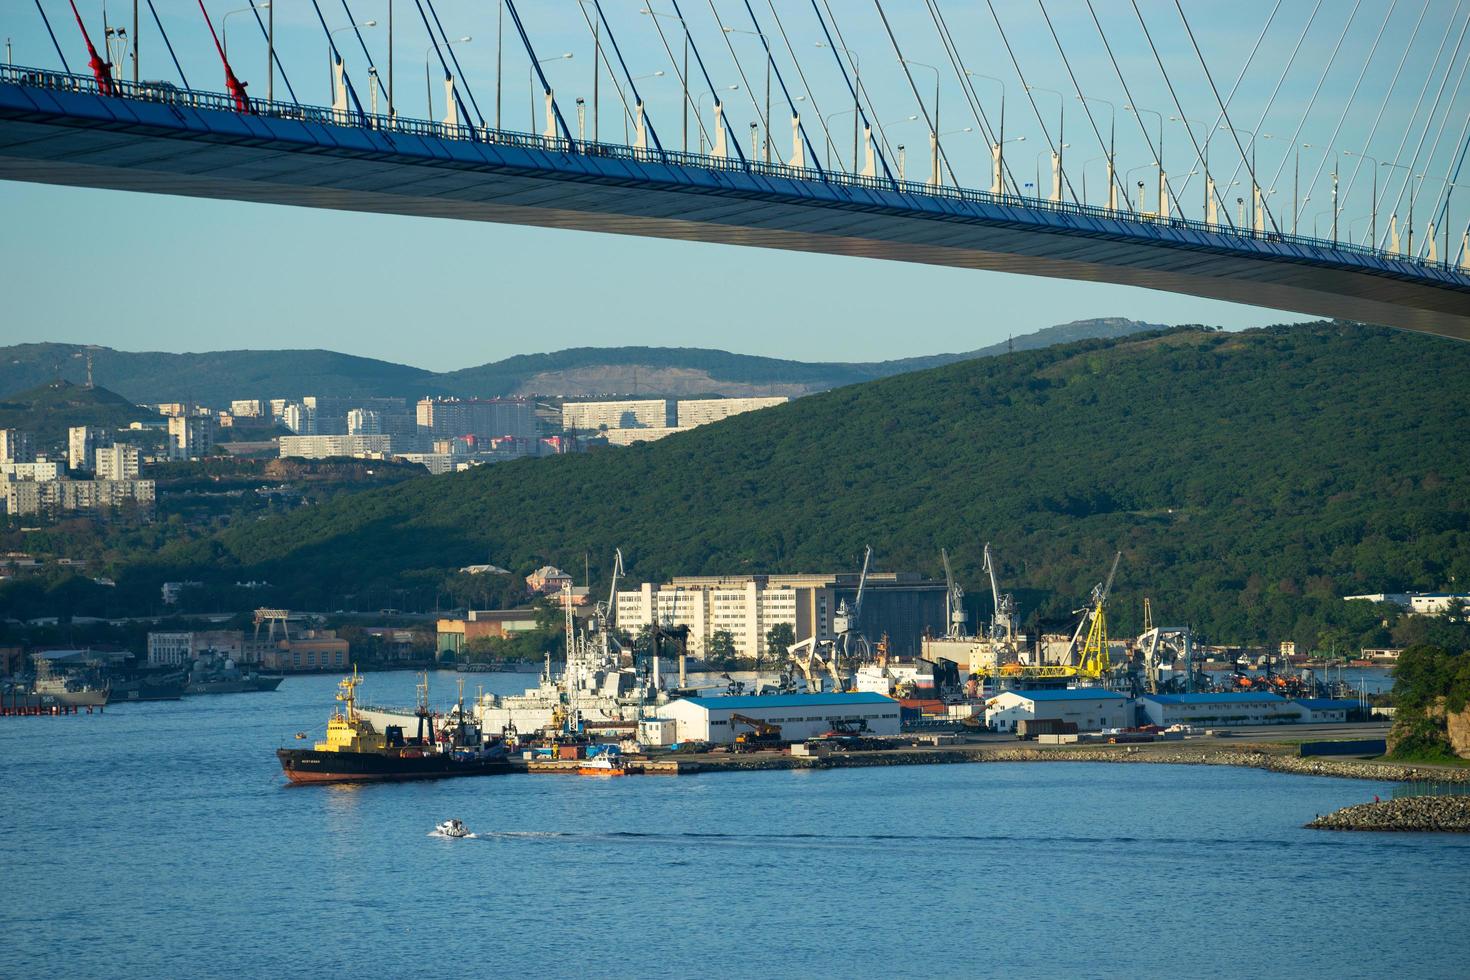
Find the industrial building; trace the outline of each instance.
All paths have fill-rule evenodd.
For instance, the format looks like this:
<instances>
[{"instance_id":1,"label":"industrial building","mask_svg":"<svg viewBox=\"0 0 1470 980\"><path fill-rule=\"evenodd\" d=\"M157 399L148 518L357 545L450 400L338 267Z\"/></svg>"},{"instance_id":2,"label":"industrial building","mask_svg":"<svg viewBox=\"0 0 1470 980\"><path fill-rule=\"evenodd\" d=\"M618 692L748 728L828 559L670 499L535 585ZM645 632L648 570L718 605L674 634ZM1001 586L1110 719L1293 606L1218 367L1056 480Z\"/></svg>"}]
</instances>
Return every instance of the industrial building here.
<instances>
[{"instance_id":1,"label":"industrial building","mask_svg":"<svg viewBox=\"0 0 1470 980\"><path fill-rule=\"evenodd\" d=\"M465 619L438 619L436 650L438 656L449 654L458 657L469 642L482 638L505 638L514 633L533 631L537 628L537 611L533 609L515 609L511 610L470 610Z\"/></svg>"},{"instance_id":2,"label":"industrial building","mask_svg":"<svg viewBox=\"0 0 1470 980\"><path fill-rule=\"evenodd\" d=\"M1177 724L1200 726L1252 725L1278 723L1294 723L1304 720L1306 710L1300 705L1271 692L1221 692L1191 694L1145 695L1139 702L1150 724L1168 727Z\"/></svg>"},{"instance_id":3,"label":"industrial building","mask_svg":"<svg viewBox=\"0 0 1470 980\"><path fill-rule=\"evenodd\" d=\"M752 730L737 720L736 716L752 719L764 724L780 726L782 741L800 741L829 732L839 722L865 728L868 733L876 735L897 735L900 731L900 704L893 699L876 693L825 693L784 695L700 697L676 700L660 709L661 717L675 721L679 741L704 741L714 744L731 744L737 735Z\"/></svg>"},{"instance_id":4,"label":"industrial building","mask_svg":"<svg viewBox=\"0 0 1470 980\"><path fill-rule=\"evenodd\" d=\"M1123 694L1098 688L1003 691L990 701L986 713L986 724L996 731L1014 731L1021 720L1051 719L1075 723L1079 731L1099 731L1103 729L1130 727L1132 720L1128 699Z\"/></svg>"},{"instance_id":5,"label":"industrial building","mask_svg":"<svg viewBox=\"0 0 1470 980\"><path fill-rule=\"evenodd\" d=\"M619 627L632 633L655 622L689 628L689 653L701 657L715 632L730 633L737 658L770 658L773 652L765 648L767 632L779 623L791 626L796 642L814 637L821 642L834 639L833 617L841 600L854 601L860 576L856 573L819 573L814 574L676 577L664 584L647 583L618 592L616 618ZM886 634L892 654L914 654L925 631L944 627L946 586L913 573L872 572L868 575L865 598L858 626L873 644Z\"/></svg>"}]
</instances>

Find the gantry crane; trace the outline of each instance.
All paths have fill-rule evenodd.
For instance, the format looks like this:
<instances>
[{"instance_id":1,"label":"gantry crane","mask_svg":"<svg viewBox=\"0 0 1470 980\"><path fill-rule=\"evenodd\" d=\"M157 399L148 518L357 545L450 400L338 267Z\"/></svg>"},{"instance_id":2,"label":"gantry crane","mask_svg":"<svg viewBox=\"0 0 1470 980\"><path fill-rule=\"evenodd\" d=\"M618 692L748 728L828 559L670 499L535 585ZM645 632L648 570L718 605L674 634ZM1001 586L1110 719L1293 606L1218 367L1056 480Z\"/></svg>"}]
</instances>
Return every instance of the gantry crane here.
<instances>
[{"instance_id":1,"label":"gantry crane","mask_svg":"<svg viewBox=\"0 0 1470 980\"><path fill-rule=\"evenodd\" d=\"M1094 585L1088 607L1077 611L1081 615L1066 653L1065 664L1026 666L1014 663L1002 667L1003 674L1036 679L1048 679L1081 677L1099 681L1111 674L1112 666L1109 652L1105 608L1121 555L1118 551L1105 583ZM1087 631L1084 641L1083 636L1084 627Z\"/></svg>"}]
</instances>

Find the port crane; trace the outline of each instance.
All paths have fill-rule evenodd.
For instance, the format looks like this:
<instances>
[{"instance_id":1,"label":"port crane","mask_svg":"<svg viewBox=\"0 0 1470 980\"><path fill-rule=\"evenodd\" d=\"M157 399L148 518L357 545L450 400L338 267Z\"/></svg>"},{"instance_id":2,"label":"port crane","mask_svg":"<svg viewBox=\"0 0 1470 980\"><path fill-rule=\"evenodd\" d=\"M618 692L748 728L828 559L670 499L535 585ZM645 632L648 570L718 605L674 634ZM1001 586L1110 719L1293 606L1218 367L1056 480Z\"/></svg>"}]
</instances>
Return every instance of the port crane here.
<instances>
[{"instance_id":1,"label":"port crane","mask_svg":"<svg viewBox=\"0 0 1470 980\"><path fill-rule=\"evenodd\" d=\"M1076 611L1080 617L1062 664L1026 666L1016 663L1007 664L1001 671L1008 676L1021 676L1033 679L1085 678L1093 680L1102 680L1110 674L1112 669L1109 648L1105 609L1121 556L1119 551L1115 556L1107 580L1094 586L1088 606Z\"/></svg>"},{"instance_id":2,"label":"port crane","mask_svg":"<svg viewBox=\"0 0 1470 980\"><path fill-rule=\"evenodd\" d=\"M866 546L857 592L851 607L844 598L833 616L834 640L824 641L814 635L791 645L787 649L788 656L805 679L809 691L817 691L820 687L820 675L825 673L831 678L834 692L847 689L840 669L844 661L849 667L855 662L869 660L870 647L858 624L865 595L872 553L871 546Z\"/></svg>"},{"instance_id":3,"label":"port crane","mask_svg":"<svg viewBox=\"0 0 1470 980\"><path fill-rule=\"evenodd\" d=\"M994 611L990 631L990 637L992 648L996 655L996 663L1000 662L999 654L1003 651L1009 653L1013 652L1017 635L1016 606L1014 596L1009 593L1001 593L998 584L996 570L990 545L987 541L983 550L983 569L988 575L993 599Z\"/></svg>"},{"instance_id":4,"label":"port crane","mask_svg":"<svg viewBox=\"0 0 1470 980\"><path fill-rule=\"evenodd\" d=\"M1166 665L1176 669L1182 663L1185 667L1184 690L1190 690L1193 686L1194 660L1194 636L1190 627L1172 626L1158 626L1154 624L1150 600L1145 596L1143 632L1138 638L1137 647L1141 656L1144 676L1142 686L1151 694L1160 693L1160 669ZM1177 681L1169 686L1177 687Z\"/></svg>"},{"instance_id":5,"label":"port crane","mask_svg":"<svg viewBox=\"0 0 1470 980\"><path fill-rule=\"evenodd\" d=\"M946 581L946 638L959 640L968 639L967 619L963 603L964 589L956 582L946 550L942 548L941 555Z\"/></svg>"}]
</instances>

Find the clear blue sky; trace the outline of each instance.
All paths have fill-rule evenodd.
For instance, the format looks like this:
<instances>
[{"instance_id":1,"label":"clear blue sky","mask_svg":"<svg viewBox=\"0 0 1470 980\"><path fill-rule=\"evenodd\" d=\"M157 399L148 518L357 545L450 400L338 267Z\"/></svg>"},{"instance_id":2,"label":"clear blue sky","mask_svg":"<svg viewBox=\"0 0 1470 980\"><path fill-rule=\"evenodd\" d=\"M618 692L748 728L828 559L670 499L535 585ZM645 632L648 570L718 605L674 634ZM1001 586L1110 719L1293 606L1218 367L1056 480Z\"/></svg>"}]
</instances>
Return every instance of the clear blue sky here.
<instances>
[{"instance_id":1,"label":"clear blue sky","mask_svg":"<svg viewBox=\"0 0 1470 980\"><path fill-rule=\"evenodd\" d=\"M6 271L0 344L57 339L139 350L324 347L442 369L567 346L636 344L704 346L799 359L878 359L977 347L1059 322L1096 315L1245 327L1302 317L1136 289L860 260L471 223L316 211L0 182L0 267ZM1301 228L1329 229L1330 148L1419 164L1419 224L1444 191L1470 110L1468 12L1453 0L1398 0L1364 0L1350 25L1351 4L1324 3L1289 71L1282 76L1313 5L1285 0L1230 108L1234 125L1272 135L1257 142L1257 172L1282 223L1291 219L1295 145L1301 145ZM1058 95L1039 86L1066 91L1068 174L1080 195L1084 169L1094 201L1103 183L1102 153L1034 0L995 0L1042 117L1056 138ZM872 4L832 3L848 46L857 51L891 144L907 142L909 177L927 175L926 128L905 118L919 111ZM1183 187L1196 155L1129 3L1094 0L1137 105L1162 112L1170 182L1192 210L1204 193L1198 176ZM1045 139L984 3L941 2L968 69L1006 80L1007 134L1027 137L1006 152L1019 181L1032 180ZM519 5L541 58L573 53L546 66L564 109L591 93L592 40L572 0L523 0ZM666 73L639 83L665 145L679 142L680 85L640 0L603 0L634 74ZM1183 3L1222 94L1229 92L1277 0ZM1218 113L1172 1L1140 2L1175 86L1199 142ZM743 0L697 0L680 0L716 85L742 84L726 103L740 133L757 115L716 24L751 29ZM280 51L301 102L327 102L328 50L309 0L281 0L276 20ZM485 115L495 104L496 21L493 1L437 0L447 33L474 37L455 50ZM1086 94L1121 106L1127 102L1082 0L1048 0L1047 9ZM922 2L889 0L883 4L908 59L942 66L942 130L975 125ZM807 0L775 0L823 115L851 105ZM222 91L221 71L194 0L155 0L193 86ZM425 33L412 0L395 0L396 97L402 114L423 117ZM31 0L10 0L0 12L0 34L12 38L14 63L55 68L59 64ZM527 55L506 19L502 102L506 128L526 129L531 106ZM248 12L229 18L230 58L255 95L265 95L264 43ZM1341 156L1342 232L1360 240L1368 229L1372 164L1346 192L1358 160ZM947 155L963 184L988 185L986 150L977 131L946 136ZM358 21L379 20L363 35L385 74L387 0L347 0ZM85 52L64 1L42 0L74 71L85 71ZM1119 171L1151 161L1134 115L1118 111ZM178 81L144 6L143 76ZM1395 206L1405 213L1404 170L1380 170L1380 237ZM730 34L750 84L763 96L763 58L754 37ZM1211 143L1212 170L1223 187L1240 156L1224 132ZM600 135L621 138L620 106L604 74ZM367 92L364 57L350 31L335 35L360 91ZM839 154L850 154L851 114L832 121ZM332 28L348 24L341 0L319 0ZM1470 205L1466 189L1451 214L1455 248ZM976 90L994 119L1000 86L980 81ZM100 42L101 3L77 3ZM933 101L933 72L914 68L920 95ZM246 0L206 0L215 21ZM1105 140L1112 112L1100 101L1090 103ZM751 1L772 37L775 23L764 0ZM682 36L671 19L662 24L676 53ZM796 87L789 57L778 46L777 63ZM113 0L110 16L132 15L128 2ZM1157 141L1158 116L1142 114ZM802 113L820 141L815 114Z\"/></svg>"}]
</instances>

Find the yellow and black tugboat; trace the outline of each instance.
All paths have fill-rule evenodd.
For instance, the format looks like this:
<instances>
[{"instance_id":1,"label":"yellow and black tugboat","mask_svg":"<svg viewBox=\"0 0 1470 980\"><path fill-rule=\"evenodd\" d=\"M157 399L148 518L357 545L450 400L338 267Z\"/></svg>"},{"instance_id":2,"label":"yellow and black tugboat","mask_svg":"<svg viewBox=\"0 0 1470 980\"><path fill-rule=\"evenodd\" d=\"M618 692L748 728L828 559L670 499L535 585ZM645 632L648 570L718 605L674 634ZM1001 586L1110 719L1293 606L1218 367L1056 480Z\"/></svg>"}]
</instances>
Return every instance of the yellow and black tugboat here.
<instances>
[{"instance_id":1,"label":"yellow and black tugboat","mask_svg":"<svg viewBox=\"0 0 1470 980\"><path fill-rule=\"evenodd\" d=\"M328 721L326 738L311 749L278 748L277 754L287 778L294 783L392 781L509 773L514 770L505 745L497 738L484 738L478 726L466 714L461 703L437 730L427 704L427 683L420 684L419 730L415 738L405 738L400 726L392 725L380 734L357 712L356 691L361 679L354 666L353 674L341 680L336 698L340 705Z\"/></svg>"}]
</instances>

